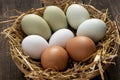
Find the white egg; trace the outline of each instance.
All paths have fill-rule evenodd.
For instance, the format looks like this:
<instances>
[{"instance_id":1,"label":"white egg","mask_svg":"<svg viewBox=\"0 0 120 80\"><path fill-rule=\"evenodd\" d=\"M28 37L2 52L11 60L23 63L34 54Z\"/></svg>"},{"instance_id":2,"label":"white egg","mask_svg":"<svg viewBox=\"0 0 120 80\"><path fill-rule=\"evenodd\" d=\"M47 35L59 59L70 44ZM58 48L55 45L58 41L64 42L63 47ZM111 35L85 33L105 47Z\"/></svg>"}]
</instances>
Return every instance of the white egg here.
<instances>
[{"instance_id":1,"label":"white egg","mask_svg":"<svg viewBox=\"0 0 120 80\"><path fill-rule=\"evenodd\" d=\"M66 12L66 14L68 22L72 28L77 29L80 24L84 21L90 18L90 16L87 10L82 6L78 4L73 4L69 6Z\"/></svg>"},{"instance_id":2,"label":"white egg","mask_svg":"<svg viewBox=\"0 0 120 80\"><path fill-rule=\"evenodd\" d=\"M77 36L82 36L80 35L90 37L92 39L96 42L100 40L105 36L106 28L107 28L105 22L99 19L90 19L85 21L78 27L77 32Z\"/></svg>"},{"instance_id":3,"label":"white egg","mask_svg":"<svg viewBox=\"0 0 120 80\"><path fill-rule=\"evenodd\" d=\"M51 37L49 41L49 45L51 46L55 45L59 46L64 47L66 46L66 42L70 39L74 37L74 36L73 32L68 29L61 29L57 31L56 31Z\"/></svg>"},{"instance_id":4,"label":"white egg","mask_svg":"<svg viewBox=\"0 0 120 80\"><path fill-rule=\"evenodd\" d=\"M47 42L43 37L36 35L32 35L25 37L22 42L22 47L26 55L27 55L34 59L40 59L41 55L43 51L44 50L48 47L48 43Z\"/></svg>"}]
</instances>

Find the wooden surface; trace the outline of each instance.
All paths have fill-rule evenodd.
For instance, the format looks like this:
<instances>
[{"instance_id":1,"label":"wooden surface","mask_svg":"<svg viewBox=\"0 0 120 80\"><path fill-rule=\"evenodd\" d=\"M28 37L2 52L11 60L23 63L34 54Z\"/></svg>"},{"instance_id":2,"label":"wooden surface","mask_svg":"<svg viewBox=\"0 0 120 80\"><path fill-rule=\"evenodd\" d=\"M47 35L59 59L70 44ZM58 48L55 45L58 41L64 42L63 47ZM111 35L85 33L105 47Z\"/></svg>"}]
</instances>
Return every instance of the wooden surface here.
<instances>
[{"instance_id":1,"label":"wooden surface","mask_svg":"<svg viewBox=\"0 0 120 80\"><path fill-rule=\"evenodd\" d=\"M18 69L12 60L10 55L9 52L9 45L7 41L8 40L5 40L3 35L0 35L0 80L25 80L24 76ZM3 15L6 11L16 9L23 12L24 11L28 10L28 9L41 7L40 0L0 0L0 20L4 20L8 18L2 17L4 16ZM110 16L111 14L111 19L114 20L115 20L117 15L120 15L120 0L93 0L92 3L96 8L101 10L102 9L107 9L108 7L109 11ZM115 59L116 65L111 65L105 72L105 80L120 80L120 50L118 53L118 57ZM3 29L7 28L5 27L10 25L11 24L0 24L0 33ZM14 11L9 11L9 14L6 14L6 17L11 16L9 15L14 15L17 13ZM100 76L97 77L92 80L101 80ZM118 20L118 25L120 29L120 17ZM87 3L88 1L89 0L84 0L84 3Z\"/></svg>"}]
</instances>

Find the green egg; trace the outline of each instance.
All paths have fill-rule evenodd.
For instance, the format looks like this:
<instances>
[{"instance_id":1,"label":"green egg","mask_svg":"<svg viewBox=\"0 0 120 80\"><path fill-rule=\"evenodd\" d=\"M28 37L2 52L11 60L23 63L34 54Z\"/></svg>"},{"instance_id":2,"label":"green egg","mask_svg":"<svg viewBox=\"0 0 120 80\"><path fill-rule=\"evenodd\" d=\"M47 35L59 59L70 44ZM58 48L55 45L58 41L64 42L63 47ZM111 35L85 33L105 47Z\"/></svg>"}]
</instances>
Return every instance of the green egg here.
<instances>
[{"instance_id":1,"label":"green egg","mask_svg":"<svg viewBox=\"0 0 120 80\"><path fill-rule=\"evenodd\" d=\"M39 35L46 39L50 39L49 38L51 35L51 31L48 24L47 23L43 18L35 14L29 14L25 15L22 19L21 24L21 26L24 32L28 35Z\"/></svg>"},{"instance_id":2,"label":"green egg","mask_svg":"<svg viewBox=\"0 0 120 80\"><path fill-rule=\"evenodd\" d=\"M58 30L63 28L67 28L67 22L66 17L64 13L59 7L55 6L49 6L45 9L44 14L43 16L46 21L47 21L51 28L54 32Z\"/></svg>"}]
</instances>

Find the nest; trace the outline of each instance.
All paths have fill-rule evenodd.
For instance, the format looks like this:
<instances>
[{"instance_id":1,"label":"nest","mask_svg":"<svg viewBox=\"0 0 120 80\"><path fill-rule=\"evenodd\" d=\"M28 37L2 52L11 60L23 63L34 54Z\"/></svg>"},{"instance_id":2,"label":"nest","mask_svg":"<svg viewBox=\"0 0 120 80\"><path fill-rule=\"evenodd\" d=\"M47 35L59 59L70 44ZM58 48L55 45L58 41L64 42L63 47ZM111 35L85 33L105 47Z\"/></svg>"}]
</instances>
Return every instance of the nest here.
<instances>
[{"instance_id":1,"label":"nest","mask_svg":"<svg viewBox=\"0 0 120 80\"><path fill-rule=\"evenodd\" d=\"M22 17L27 14L34 13L38 15L42 16L45 9L45 7L43 7L41 8L28 10L27 12L23 13L19 16L16 19L14 23L13 21L13 25L4 30L2 33L5 34L9 41L10 45L10 50L12 58L15 63L20 70L24 73L27 80L87 80L91 79L96 76L100 74L101 74L101 76L102 80L104 80L104 76L103 73L105 69L110 65L108 64L113 64L112 60L117 56L117 54L119 47L119 43L118 45L119 39L119 35L118 28L115 21L113 21L109 18L108 14L108 10L107 10L103 12L88 4L83 4L80 2L76 0L53 0L51 1L47 0L43 0L44 5L54 5L58 6L65 12L68 6L74 3L80 4L86 8L90 14L91 18L98 18L103 20L107 25L107 29L105 37L100 41L97 44L97 49L96 53L93 54L89 60L83 63L81 62L77 62L70 60L67 68L65 71L61 71L59 72L52 69L46 69L44 70L41 65L40 62L33 60L28 56L24 55L24 53L21 47L21 42L26 35L24 33L21 28L21 25L20 25ZM7 20L6 22L8 22Z\"/></svg>"}]
</instances>

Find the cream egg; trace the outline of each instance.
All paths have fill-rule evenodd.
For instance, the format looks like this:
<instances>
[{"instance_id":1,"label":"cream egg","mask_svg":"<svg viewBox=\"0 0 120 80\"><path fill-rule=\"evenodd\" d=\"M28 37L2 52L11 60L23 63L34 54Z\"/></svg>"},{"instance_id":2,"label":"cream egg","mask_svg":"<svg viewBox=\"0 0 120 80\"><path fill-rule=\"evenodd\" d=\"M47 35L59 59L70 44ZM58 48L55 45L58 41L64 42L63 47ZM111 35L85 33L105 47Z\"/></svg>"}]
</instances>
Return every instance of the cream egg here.
<instances>
[{"instance_id":1,"label":"cream egg","mask_svg":"<svg viewBox=\"0 0 120 80\"><path fill-rule=\"evenodd\" d=\"M84 7L79 4L73 4L69 6L66 12L66 14L68 22L72 28L77 29L80 24L84 21L90 18L90 16L88 12Z\"/></svg>"},{"instance_id":2,"label":"cream egg","mask_svg":"<svg viewBox=\"0 0 120 80\"><path fill-rule=\"evenodd\" d=\"M57 31L51 36L51 37L49 41L49 45L51 46L55 45L63 47L65 47L68 40L74 37L74 36L73 32L68 29L61 29Z\"/></svg>"},{"instance_id":3,"label":"cream egg","mask_svg":"<svg viewBox=\"0 0 120 80\"><path fill-rule=\"evenodd\" d=\"M44 14L43 16L46 21L47 21L51 28L54 32L62 28L67 28L67 20L65 15L63 11L61 11L63 10L56 6L49 6L45 9Z\"/></svg>"},{"instance_id":4,"label":"cream egg","mask_svg":"<svg viewBox=\"0 0 120 80\"><path fill-rule=\"evenodd\" d=\"M42 37L38 35L31 35L26 37L25 37L22 42L21 44L22 46L23 51L24 49L25 54L29 56L34 59L40 59L41 55L44 49L45 50L48 46L48 44L46 40Z\"/></svg>"},{"instance_id":5,"label":"cream egg","mask_svg":"<svg viewBox=\"0 0 120 80\"><path fill-rule=\"evenodd\" d=\"M49 39L49 38L51 35L51 31L46 21L41 17L35 14L28 14L24 16L21 21L21 25L24 32L28 35L39 35L45 38L45 39Z\"/></svg>"},{"instance_id":6,"label":"cream egg","mask_svg":"<svg viewBox=\"0 0 120 80\"><path fill-rule=\"evenodd\" d=\"M90 38L96 42L100 40L104 37L106 32L106 27L107 29L105 22L99 19L90 19L85 21L78 27L77 32L77 36L86 36Z\"/></svg>"}]
</instances>

